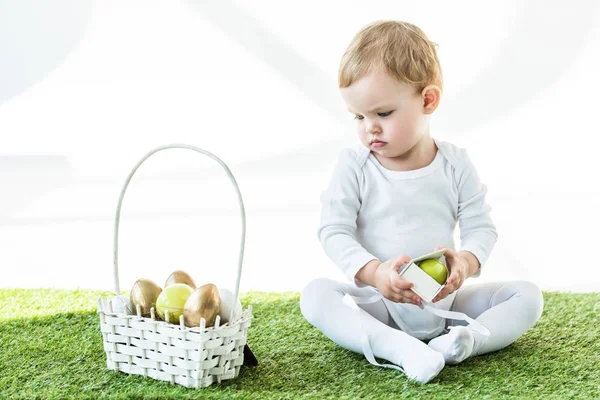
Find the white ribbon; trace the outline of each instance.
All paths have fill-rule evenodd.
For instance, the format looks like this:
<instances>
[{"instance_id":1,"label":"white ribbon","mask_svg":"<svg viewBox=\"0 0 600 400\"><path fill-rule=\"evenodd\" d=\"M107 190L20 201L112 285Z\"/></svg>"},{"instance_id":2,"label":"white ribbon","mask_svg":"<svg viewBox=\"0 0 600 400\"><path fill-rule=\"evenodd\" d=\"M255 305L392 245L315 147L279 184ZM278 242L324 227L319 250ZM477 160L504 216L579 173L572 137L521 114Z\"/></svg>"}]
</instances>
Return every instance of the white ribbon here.
<instances>
[{"instance_id":1,"label":"white ribbon","mask_svg":"<svg viewBox=\"0 0 600 400\"><path fill-rule=\"evenodd\" d=\"M469 322L469 326L472 330L477 332L481 334L487 338L491 335L489 329L479 322L471 318L463 313L457 312L438 309L427 304L422 304L421 308L426 310L433 314L444 318L458 320L463 320Z\"/></svg>"},{"instance_id":2,"label":"white ribbon","mask_svg":"<svg viewBox=\"0 0 600 400\"><path fill-rule=\"evenodd\" d=\"M376 294L368 298L356 297L346 294L343 298L343 302L356 312L359 318L361 329L361 347L366 358L372 365L399 370L400 371L405 372L403 368L394 364L381 364L376 361L364 327L362 317L357 303L362 304L374 303L382 298L381 294Z\"/></svg>"},{"instance_id":3,"label":"white ribbon","mask_svg":"<svg viewBox=\"0 0 600 400\"><path fill-rule=\"evenodd\" d=\"M363 317L357 304L371 304L384 298L380 293L376 293L369 297L359 297L346 294L343 298L343 302L356 312L359 318L361 329L361 347L366 358L372 365L404 371L402 367L392 364L381 364L376 361L365 329L363 323ZM463 313L451 311L441 310L431 306L426 303L420 305L421 308L435 315L448 319L463 320L469 322L469 327L487 338L491 335L489 329L479 322L471 318Z\"/></svg>"}]
</instances>

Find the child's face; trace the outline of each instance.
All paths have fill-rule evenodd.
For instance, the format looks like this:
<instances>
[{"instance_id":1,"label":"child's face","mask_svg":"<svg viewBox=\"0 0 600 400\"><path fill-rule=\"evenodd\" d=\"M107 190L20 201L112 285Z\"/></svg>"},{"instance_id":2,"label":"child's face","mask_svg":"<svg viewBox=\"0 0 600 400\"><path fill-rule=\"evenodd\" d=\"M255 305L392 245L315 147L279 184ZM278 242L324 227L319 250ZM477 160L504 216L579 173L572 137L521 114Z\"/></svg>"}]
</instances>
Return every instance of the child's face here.
<instances>
[{"instance_id":1,"label":"child's face","mask_svg":"<svg viewBox=\"0 0 600 400\"><path fill-rule=\"evenodd\" d=\"M364 146L368 148L379 157L394 159L407 154L428 131L429 112L426 113L425 98L410 85L396 80L383 72L371 72L348 87L341 89L341 93L351 113L355 115L359 137Z\"/></svg>"}]
</instances>

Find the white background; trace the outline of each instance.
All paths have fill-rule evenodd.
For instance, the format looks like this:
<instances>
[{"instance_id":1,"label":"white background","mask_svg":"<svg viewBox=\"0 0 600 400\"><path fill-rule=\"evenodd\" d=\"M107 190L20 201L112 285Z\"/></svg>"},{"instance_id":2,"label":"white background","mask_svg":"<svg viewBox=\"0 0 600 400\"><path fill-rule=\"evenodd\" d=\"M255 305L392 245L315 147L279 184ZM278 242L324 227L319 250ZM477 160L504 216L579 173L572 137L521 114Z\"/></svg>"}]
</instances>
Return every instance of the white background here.
<instances>
[{"instance_id":1,"label":"white background","mask_svg":"<svg viewBox=\"0 0 600 400\"><path fill-rule=\"evenodd\" d=\"M398 19L417 23L438 46L445 79L445 95L432 123L432 136L466 147L490 193L488 199L500 238L480 280L530 279L546 290L599 291L600 267L597 256L600 204L597 125L600 59L600 8L592 1L477 2L319 1L287 2L265 1L129 1L60 0L48 2L0 0L0 287L51 287L112 289L113 226L119 193L131 169L148 151L166 143L187 143L213 152L229 165L239 184L245 203L248 223L241 290L298 291L310 280L320 276L345 279L323 253L316 235L319 217L319 195L327 183L340 148L355 143L352 117L346 112L335 83L339 59L351 38L364 25L376 19ZM162 284L173 269L184 269L199 281L234 287L240 231L239 212L232 187L216 163L190 151L169 149L152 156L135 175L124 199L120 236L121 287L125 289L142 276Z\"/></svg>"}]
</instances>

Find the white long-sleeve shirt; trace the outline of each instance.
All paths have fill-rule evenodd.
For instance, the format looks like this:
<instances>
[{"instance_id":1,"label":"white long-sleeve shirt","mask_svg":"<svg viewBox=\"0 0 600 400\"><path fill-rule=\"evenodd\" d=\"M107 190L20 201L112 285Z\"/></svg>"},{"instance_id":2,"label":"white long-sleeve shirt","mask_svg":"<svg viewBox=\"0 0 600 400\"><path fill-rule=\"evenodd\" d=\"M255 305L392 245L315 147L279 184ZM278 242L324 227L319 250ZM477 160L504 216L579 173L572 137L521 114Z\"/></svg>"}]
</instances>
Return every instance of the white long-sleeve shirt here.
<instances>
[{"instance_id":1,"label":"white long-sleeve shirt","mask_svg":"<svg viewBox=\"0 0 600 400\"><path fill-rule=\"evenodd\" d=\"M439 150L431 164L419 169L410 171L393 171L384 168L370 151L360 144L341 152L329 185L321 196L321 219L318 235L326 253L332 260L357 287L367 286L355 278L356 273L373 258L383 261L405 254L412 258L432 252L437 246L448 246L455 249L453 235L457 221L460 227L461 249L473 253L483 267L497 241L497 232L490 216L491 207L486 203L485 196L488 189L480 181L477 173L465 150L448 143L434 139ZM425 338L435 337L443 331L444 320L412 304L396 303L384 299L392 317L401 328L416 337ZM437 308L449 310L455 296L454 292L445 299L432 305Z\"/></svg>"}]
</instances>

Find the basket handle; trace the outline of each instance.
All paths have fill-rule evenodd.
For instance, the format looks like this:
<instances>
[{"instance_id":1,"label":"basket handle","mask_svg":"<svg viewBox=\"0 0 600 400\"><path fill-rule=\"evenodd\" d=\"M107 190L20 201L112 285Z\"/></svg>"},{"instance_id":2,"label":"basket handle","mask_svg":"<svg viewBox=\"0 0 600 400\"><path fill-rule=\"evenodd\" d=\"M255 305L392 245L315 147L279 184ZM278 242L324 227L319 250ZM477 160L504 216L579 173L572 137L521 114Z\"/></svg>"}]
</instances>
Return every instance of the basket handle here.
<instances>
[{"instance_id":1,"label":"basket handle","mask_svg":"<svg viewBox=\"0 0 600 400\"><path fill-rule=\"evenodd\" d=\"M238 266L235 290L234 295L234 301L230 316L230 321L232 320L236 304L238 299L245 242L246 222L244 205L240 191L236 181L230 170L224 162L212 153L194 146L183 144L171 144L161 146L149 152L141 159L130 173L121 191L116 211L114 230L114 278L115 296L120 294L118 266L118 237L121 207L126 190L133 176L140 166L144 162L151 156L156 153L163 150L177 148L192 150L205 155L217 161L223 168L227 174L236 191L239 204L242 223L242 227Z\"/></svg>"}]
</instances>

